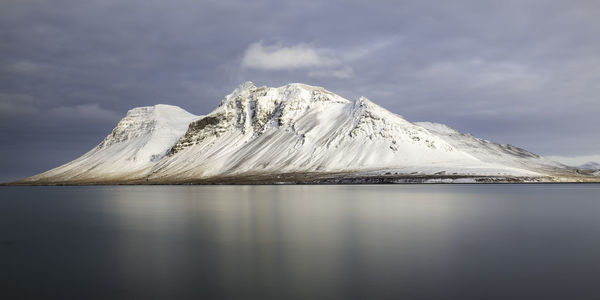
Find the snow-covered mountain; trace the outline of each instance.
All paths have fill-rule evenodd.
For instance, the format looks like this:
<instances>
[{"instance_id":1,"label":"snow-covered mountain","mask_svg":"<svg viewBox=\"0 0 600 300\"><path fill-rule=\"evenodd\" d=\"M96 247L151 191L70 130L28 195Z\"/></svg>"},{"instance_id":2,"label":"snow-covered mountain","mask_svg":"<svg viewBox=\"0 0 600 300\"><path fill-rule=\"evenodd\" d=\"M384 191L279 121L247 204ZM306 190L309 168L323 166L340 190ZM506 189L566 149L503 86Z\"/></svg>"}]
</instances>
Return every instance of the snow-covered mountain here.
<instances>
[{"instance_id":1,"label":"snow-covered mountain","mask_svg":"<svg viewBox=\"0 0 600 300\"><path fill-rule=\"evenodd\" d=\"M213 112L204 116L196 116L174 106L160 105L131 109L110 135L96 147L76 160L44 173L19 181L29 184L125 183L184 183L255 182L263 183L280 182L335 182L336 178L351 178L350 182L361 182L365 179L382 178L404 180L408 178L462 180L466 178L485 177L500 179L555 180L573 180L577 175L574 170L513 146L498 144L461 133L444 125L424 122L412 123L363 97L352 102L322 88L300 84L291 84L278 88L258 87L248 81L229 94Z\"/></svg>"},{"instance_id":2,"label":"snow-covered mountain","mask_svg":"<svg viewBox=\"0 0 600 300\"><path fill-rule=\"evenodd\" d=\"M112 182L125 181L142 176L151 170L154 165L163 158L170 149L186 131L190 122L199 118L176 106L158 104L151 107L141 107L130 110L107 137L97 146L77 159L59 167L43 173L27 178L25 182Z\"/></svg>"}]
</instances>

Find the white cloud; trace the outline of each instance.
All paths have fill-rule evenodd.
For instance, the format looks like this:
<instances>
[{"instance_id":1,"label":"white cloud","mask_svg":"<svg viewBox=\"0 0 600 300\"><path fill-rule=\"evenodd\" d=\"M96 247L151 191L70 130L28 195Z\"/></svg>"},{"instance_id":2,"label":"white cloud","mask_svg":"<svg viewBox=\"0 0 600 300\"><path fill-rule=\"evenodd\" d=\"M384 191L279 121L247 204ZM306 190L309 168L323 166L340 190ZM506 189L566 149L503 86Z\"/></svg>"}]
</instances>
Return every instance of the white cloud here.
<instances>
[{"instance_id":1,"label":"white cloud","mask_svg":"<svg viewBox=\"0 0 600 300\"><path fill-rule=\"evenodd\" d=\"M373 42L355 47L341 50L336 50L328 48L324 48L302 43L290 46L283 46L280 44L266 45L261 41L250 44L244 53L241 65L243 68L269 71L292 70L308 70L308 76L315 78L336 78L345 79L353 77L355 73L351 65L356 61L362 60L376 52L391 45L397 41L397 38L391 38L380 41Z\"/></svg>"},{"instance_id":2,"label":"white cloud","mask_svg":"<svg viewBox=\"0 0 600 300\"><path fill-rule=\"evenodd\" d=\"M305 44L300 44L289 47L285 47L278 45L263 45L261 41L249 45L244 54L242 62L242 67L266 70L284 70L308 68L332 66L338 64L338 61L329 55L327 50L315 48Z\"/></svg>"}]
</instances>

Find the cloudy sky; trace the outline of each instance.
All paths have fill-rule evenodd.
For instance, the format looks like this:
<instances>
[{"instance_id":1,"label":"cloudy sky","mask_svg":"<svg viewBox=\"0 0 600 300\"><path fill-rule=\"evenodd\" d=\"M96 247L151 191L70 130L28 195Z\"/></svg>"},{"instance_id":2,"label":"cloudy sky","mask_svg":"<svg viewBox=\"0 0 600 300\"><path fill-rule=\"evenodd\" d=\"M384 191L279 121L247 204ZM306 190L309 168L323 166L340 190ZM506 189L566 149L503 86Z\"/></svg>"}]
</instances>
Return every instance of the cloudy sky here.
<instances>
[{"instance_id":1,"label":"cloudy sky","mask_svg":"<svg viewBox=\"0 0 600 300\"><path fill-rule=\"evenodd\" d=\"M477 136L522 147L542 155L600 160L600 1L507 0L405 1L380 0L362 1L292 1L268 0L247 1L147 0L4 0L0 4L0 181L16 179L37 173L70 161L98 144L112 129L129 108L163 103L177 105L195 114L207 114L235 87L249 79L258 85L279 86L291 82L301 82L324 87L349 99L364 96L412 121L440 122Z\"/></svg>"}]
</instances>

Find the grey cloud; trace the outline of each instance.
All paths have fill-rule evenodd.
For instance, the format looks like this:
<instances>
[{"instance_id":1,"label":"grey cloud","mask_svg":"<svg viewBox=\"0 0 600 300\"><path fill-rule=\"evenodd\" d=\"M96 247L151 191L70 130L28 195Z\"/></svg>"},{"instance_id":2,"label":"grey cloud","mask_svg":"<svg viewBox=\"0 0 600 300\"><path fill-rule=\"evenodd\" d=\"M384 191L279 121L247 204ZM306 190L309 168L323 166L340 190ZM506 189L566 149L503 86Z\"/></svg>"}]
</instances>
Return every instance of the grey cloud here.
<instances>
[{"instance_id":1,"label":"grey cloud","mask_svg":"<svg viewBox=\"0 0 600 300\"><path fill-rule=\"evenodd\" d=\"M196 114L206 114L217 105L220 99L243 81L250 80L260 85L279 86L293 81L322 86L347 98L365 96L410 120L427 120L446 123L456 128L493 140L511 143L547 155L573 156L596 155L600 152L599 128L600 102L600 40L596 37L600 26L600 1L567 1L516 0L498 1L462 0L449 2L431 1L220 1L96 0L87 1L59 0L54 1L24 0L0 2L0 133L1 179L16 179L57 165L85 152L101 140L129 108L164 103L178 105ZM249 46L260 41L263 48L275 45L291 48L303 45L325 60L298 68L248 68L243 62ZM72 113L82 118L68 118Z\"/></svg>"},{"instance_id":2,"label":"grey cloud","mask_svg":"<svg viewBox=\"0 0 600 300\"><path fill-rule=\"evenodd\" d=\"M343 67L332 69L319 70L311 71L308 73L308 77L323 77L327 78L328 77L333 77L342 79L346 79L351 77L355 75L354 71L351 67L347 66L343 66Z\"/></svg>"},{"instance_id":3,"label":"grey cloud","mask_svg":"<svg viewBox=\"0 0 600 300\"><path fill-rule=\"evenodd\" d=\"M50 117L55 118L59 118L63 120L83 121L84 120L88 122L99 121L112 121L119 120L122 115L118 113L102 108L97 104L84 104L82 105L68 106L64 106L51 109L45 113Z\"/></svg>"}]
</instances>

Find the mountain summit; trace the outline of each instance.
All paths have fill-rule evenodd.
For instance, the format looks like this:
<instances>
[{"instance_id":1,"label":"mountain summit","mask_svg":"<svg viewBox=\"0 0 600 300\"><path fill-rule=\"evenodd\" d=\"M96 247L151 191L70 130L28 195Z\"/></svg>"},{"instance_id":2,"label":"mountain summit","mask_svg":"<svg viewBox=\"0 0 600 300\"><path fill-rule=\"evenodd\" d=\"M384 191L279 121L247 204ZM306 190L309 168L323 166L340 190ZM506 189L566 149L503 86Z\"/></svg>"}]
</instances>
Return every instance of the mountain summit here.
<instances>
[{"instance_id":1,"label":"mountain summit","mask_svg":"<svg viewBox=\"0 0 600 300\"><path fill-rule=\"evenodd\" d=\"M426 182L565 181L592 180L596 177L578 174L576 169L567 167L511 145L502 145L461 133L442 124L424 122L412 123L363 97L350 101L322 88L296 83L276 88L258 87L247 81L224 98L215 110L204 116L195 116L176 106L160 105L132 109L100 144L79 158L62 166L17 182L17 184L119 184L124 183L147 184L216 183L298 183Z\"/></svg>"}]
</instances>

